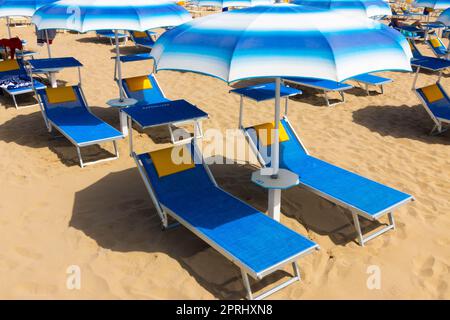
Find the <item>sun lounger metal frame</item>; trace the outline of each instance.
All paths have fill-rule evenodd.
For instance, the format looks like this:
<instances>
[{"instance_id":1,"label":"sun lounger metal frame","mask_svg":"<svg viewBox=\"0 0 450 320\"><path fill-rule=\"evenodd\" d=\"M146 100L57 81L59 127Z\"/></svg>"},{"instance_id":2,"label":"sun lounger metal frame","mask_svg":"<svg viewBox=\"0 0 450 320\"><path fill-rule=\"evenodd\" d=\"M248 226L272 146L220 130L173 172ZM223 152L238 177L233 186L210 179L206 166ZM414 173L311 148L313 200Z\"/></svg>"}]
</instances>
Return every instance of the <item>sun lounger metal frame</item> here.
<instances>
[{"instance_id":1,"label":"sun lounger metal frame","mask_svg":"<svg viewBox=\"0 0 450 320\"><path fill-rule=\"evenodd\" d=\"M150 46L142 44L141 44L135 41L135 38L133 34L133 31L129 31L130 38L137 47L145 48L146 49L150 49L150 51L153 47L154 46ZM149 32L148 30L144 32L148 35L148 37L152 39L153 42L157 41L151 37L154 35L156 35L156 32L150 31Z\"/></svg>"},{"instance_id":2,"label":"sun lounger metal frame","mask_svg":"<svg viewBox=\"0 0 450 320\"><path fill-rule=\"evenodd\" d=\"M386 78L374 75L373 75L369 73L360 76L364 76L366 75L380 78L380 81L376 82L372 82L364 80L363 78L359 78L359 76L348 79L348 81L353 81L357 82L359 86L365 90L367 95L369 96L370 95L369 86L373 86L381 88L380 89L380 93L384 95L384 85L393 82L393 80L391 79ZM381 79L386 79L382 81Z\"/></svg>"},{"instance_id":3,"label":"sun lounger metal frame","mask_svg":"<svg viewBox=\"0 0 450 320\"><path fill-rule=\"evenodd\" d=\"M386 210L381 211L374 215L370 215L356 208L350 204L330 196L324 192L302 183L302 180L300 176L300 185L306 189L335 204L347 209L351 212L354 225L360 245L363 246L369 241L392 229L395 229L395 221L393 213L394 210L408 202L409 202L415 199L413 197L398 203L394 206L384 209ZM377 221L384 216L388 216L388 224L379 230L365 236L362 231L359 219L359 216L371 221ZM242 130L251 148L257 157L261 165L265 167L265 162L255 144L245 128L241 127ZM302 141L291 125L286 115L282 118L289 126L295 137L302 147L307 155L309 155L309 153Z\"/></svg>"},{"instance_id":4,"label":"sun lounger metal frame","mask_svg":"<svg viewBox=\"0 0 450 320\"><path fill-rule=\"evenodd\" d=\"M105 38L109 40L111 45L114 46L115 39L115 35L113 30L104 30L102 31L96 31L96 34L97 38ZM119 33L118 36L119 42L122 38L123 39L122 44L119 45L121 46L126 46L126 45L128 41L128 35L124 33ZM110 33L104 31L111 31L110 35L105 33Z\"/></svg>"},{"instance_id":5,"label":"sun lounger metal frame","mask_svg":"<svg viewBox=\"0 0 450 320\"><path fill-rule=\"evenodd\" d=\"M283 83L289 82L300 85L318 90L323 92L322 94L325 100L327 106L329 107L345 103L345 98L344 91L351 89L353 86L349 84L339 83L345 86L342 88L337 88L333 90L324 87L313 85L309 83L305 82L302 82L300 79L297 81L292 78L287 78L282 80ZM334 92L338 93L341 98L341 100L331 104L328 95L329 92Z\"/></svg>"},{"instance_id":6,"label":"sun lounger metal frame","mask_svg":"<svg viewBox=\"0 0 450 320\"><path fill-rule=\"evenodd\" d=\"M147 190L150 196L162 223L163 230L168 229L179 224L181 224L233 263L240 268L243 284L247 293L247 299L252 300L261 300L277 292L295 282L301 280L301 276L298 267L297 260L301 257L312 252L314 249L318 250L320 246L317 245L295 255L261 272L256 273L239 259L223 249L220 245L211 240L174 212L159 202L148 178L142 163L137 154L133 152L132 155ZM266 276L276 271L282 269L286 264L291 264L295 275L280 284L256 296L252 291L249 279L249 276L256 280L260 280ZM212 174L195 144L195 136L192 142L194 147L195 157L202 160L202 164L210 179L217 188L225 193L238 200L242 201L219 187ZM168 224L169 216L179 223L173 224Z\"/></svg>"}]
</instances>

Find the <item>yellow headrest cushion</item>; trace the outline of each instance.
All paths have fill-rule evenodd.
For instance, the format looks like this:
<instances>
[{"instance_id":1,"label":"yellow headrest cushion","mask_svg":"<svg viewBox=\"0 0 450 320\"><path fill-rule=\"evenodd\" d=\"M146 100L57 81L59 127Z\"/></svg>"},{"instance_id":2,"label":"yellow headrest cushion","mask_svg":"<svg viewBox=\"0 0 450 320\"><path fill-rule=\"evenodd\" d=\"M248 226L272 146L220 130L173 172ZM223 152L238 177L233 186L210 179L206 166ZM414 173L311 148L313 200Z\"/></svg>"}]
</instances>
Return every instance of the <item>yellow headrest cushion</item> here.
<instances>
[{"instance_id":1,"label":"yellow headrest cushion","mask_svg":"<svg viewBox=\"0 0 450 320\"><path fill-rule=\"evenodd\" d=\"M435 38L434 39L430 39L430 41L431 45L435 48L442 46L442 44L439 39Z\"/></svg>"},{"instance_id":2,"label":"yellow headrest cushion","mask_svg":"<svg viewBox=\"0 0 450 320\"><path fill-rule=\"evenodd\" d=\"M178 0L177 5L183 6L187 3L184 1L179 1Z\"/></svg>"},{"instance_id":3,"label":"yellow headrest cushion","mask_svg":"<svg viewBox=\"0 0 450 320\"><path fill-rule=\"evenodd\" d=\"M46 92L49 103L55 104L59 103L72 102L77 100L77 98L72 86L67 86L69 87L48 88L46 88Z\"/></svg>"},{"instance_id":4,"label":"yellow headrest cushion","mask_svg":"<svg viewBox=\"0 0 450 320\"><path fill-rule=\"evenodd\" d=\"M433 85L432 85L425 87L422 88L422 91L429 103L434 103L432 102L438 101L444 98L444 96L442 92L439 87L435 84Z\"/></svg>"},{"instance_id":5,"label":"yellow headrest cushion","mask_svg":"<svg viewBox=\"0 0 450 320\"><path fill-rule=\"evenodd\" d=\"M271 123L265 123L260 125L254 126L255 131L256 130L258 137L260 141L263 146L267 146L272 144L272 133L275 127L273 122ZM280 121L279 126L279 142L289 141L289 137L284 127Z\"/></svg>"},{"instance_id":6,"label":"yellow headrest cushion","mask_svg":"<svg viewBox=\"0 0 450 320\"><path fill-rule=\"evenodd\" d=\"M133 35L136 38L147 38L148 36L149 35L145 32L135 31L134 30Z\"/></svg>"},{"instance_id":7,"label":"yellow headrest cushion","mask_svg":"<svg viewBox=\"0 0 450 320\"><path fill-rule=\"evenodd\" d=\"M126 79L126 83L130 91L134 92L135 91L140 91L148 89L152 89L152 84L149 79L148 76L137 76L139 77L134 77Z\"/></svg>"},{"instance_id":8,"label":"yellow headrest cushion","mask_svg":"<svg viewBox=\"0 0 450 320\"><path fill-rule=\"evenodd\" d=\"M166 176L187 170L195 167L194 161L193 161L191 153L188 148L184 145L159 150L149 153L152 160L156 170L160 178Z\"/></svg>"},{"instance_id":9,"label":"yellow headrest cushion","mask_svg":"<svg viewBox=\"0 0 450 320\"><path fill-rule=\"evenodd\" d=\"M9 71L16 70L20 69L20 67L17 61L18 60L6 60L0 62L0 72L5 72Z\"/></svg>"}]
</instances>

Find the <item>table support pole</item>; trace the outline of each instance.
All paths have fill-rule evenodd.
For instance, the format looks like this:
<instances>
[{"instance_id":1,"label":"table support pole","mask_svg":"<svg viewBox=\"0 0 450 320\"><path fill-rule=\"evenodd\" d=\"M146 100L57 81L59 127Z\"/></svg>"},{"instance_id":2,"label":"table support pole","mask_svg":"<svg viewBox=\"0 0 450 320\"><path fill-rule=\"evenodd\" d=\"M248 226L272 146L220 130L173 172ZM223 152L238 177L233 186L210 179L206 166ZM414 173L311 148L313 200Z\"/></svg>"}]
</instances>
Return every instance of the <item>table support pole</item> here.
<instances>
[{"instance_id":1,"label":"table support pole","mask_svg":"<svg viewBox=\"0 0 450 320\"><path fill-rule=\"evenodd\" d=\"M268 202L268 212L270 217L275 220L279 222L280 221L281 203L281 190L279 189L270 189L268 193L269 193Z\"/></svg>"}]
</instances>

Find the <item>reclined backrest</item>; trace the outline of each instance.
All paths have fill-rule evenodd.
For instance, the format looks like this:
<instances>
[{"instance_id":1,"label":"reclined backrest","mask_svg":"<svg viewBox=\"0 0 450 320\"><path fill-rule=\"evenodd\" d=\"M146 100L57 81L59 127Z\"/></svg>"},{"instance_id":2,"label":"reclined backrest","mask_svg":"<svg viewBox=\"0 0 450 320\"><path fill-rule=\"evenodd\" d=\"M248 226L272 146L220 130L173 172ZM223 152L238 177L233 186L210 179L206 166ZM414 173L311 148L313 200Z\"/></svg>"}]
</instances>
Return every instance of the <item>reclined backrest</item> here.
<instances>
[{"instance_id":1,"label":"reclined backrest","mask_svg":"<svg viewBox=\"0 0 450 320\"><path fill-rule=\"evenodd\" d=\"M441 39L439 37L435 37L437 38L434 38L427 40L430 45L435 52L439 55L445 55L447 50Z\"/></svg>"},{"instance_id":2,"label":"reclined backrest","mask_svg":"<svg viewBox=\"0 0 450 320\"><path fill-rule=\"evenodd\" d=\"M123 79L122 81L123 87L128 97L135 99L139 102L135 105L145 105L163 102L167 100L157 82L153 74L149 75L141 76Z\"/></svg>"},{"instance_id":3,"label":"reclined backrest","mask_svg":"<svg viewBox=\"0 0 450 320\"><path fill-rule=\"evenodd\" d=\"M80 89L78 86L66 86L68 87L48 88L37 91L43 103L44 107L46 111L56 108L61 108L59 107L68 108L73 108L86 107L84 104Z\"/></svg>"},{"instance_id":4,"label":"reclined backrest","mask_svg":"<svg viewBox=\"0 0 450 320\"><path fill-rule=\"evenodd\" d=\"M407 39L408 42L413 55L413 58L420 59L418 58L423 58L423 56L420 52L412 39Z\"/></svg>"},{"instance_id":5,"label":"reclined backrest","mask_svg":"<svg viewBox=\"0 0 450 320\"><path fill-rule=\"evenodd\" d=\"M298 161L300 157L307 156L306 151L285 119L280 121L279 143L280 141L280 165L293 160ZM274 123L266 123L251 127L246 130L253 143L257 148L264 162L264 165L269 166L271 161L271 151L272 137L271 133L274 127Z\"/></svg>"},{"instance_id":6,"label":"reclined backrest","mask_svg":"<svg viewBox=\"0 0 450 320\"><path fill-rule=\"evenodd\" d=\"M159 199L163 199L169 197L183 197L187 195L201 195L203 190L207 190L215 186L204 167L200 158L195 155L193 143L185 145L179 145L151 152L144 157L140 156L142 163L146 169L147 175L156 194Z\"/></svg>"},{"instance_id":7,"label":"reclined backrest","mask_svg":"<svg viewBox=\"0 0 450 320\"><path fill-rule=\"evenodd\" d=\"M22 62L14 59L10 60L0 61L0 80L8 79L9 78L13 76L27 77L28 79L28 76L24 67L23 66Z\"/></svg>"}]
</instances>

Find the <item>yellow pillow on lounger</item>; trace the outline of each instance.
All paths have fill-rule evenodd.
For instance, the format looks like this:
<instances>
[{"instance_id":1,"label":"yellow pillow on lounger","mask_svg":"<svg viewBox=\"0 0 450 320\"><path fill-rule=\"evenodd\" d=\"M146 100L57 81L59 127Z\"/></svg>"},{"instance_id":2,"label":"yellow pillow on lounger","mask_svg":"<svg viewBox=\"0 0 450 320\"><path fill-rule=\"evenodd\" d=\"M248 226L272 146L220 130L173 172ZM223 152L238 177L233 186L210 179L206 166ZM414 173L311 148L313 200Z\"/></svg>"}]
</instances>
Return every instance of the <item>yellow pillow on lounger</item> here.
<instances>
[{"instance_id":1,"label":"yellow pillow on lounger","mask_svg":"<svg viewBox=\"0 0 450 320\"><path fill-rule=\"evenodd\" d=\"M442 44L439 40L440 39L435 38L434 39L430 39L430 42L434 48L437 48L443 45Z\"/></svg>"},{"instance_id":2,"label":"yellow pillow on lounger","mask_svg":"<svg viewBox=\"0 0 450 320\"><path fill-rule=\"evenodd\" d=\"M136 91L140 91L148 89L152 89L152 85L148 77L149 76L137 76L139 77L134 77L126 79L127 87L128 85L129 90L133 92Z\"/></svg>"},{"instance_id":3,"label":"yellow pillow on lounger","mask_svg":"<svg viewBox=\"0 0 450 320\"><path fill-rule=\"evenodd\" d=\"M272 144L272 131L274 128L274 124L273 122L271 123L265 123L260 125L254 126L255 131L256 130L258 137L264 147ZM280 121L279 128L279 142L289 141L289 137L284 127Z\"/></svg>"},{"instance_id":4,"label":"yellow pillow on lounger","mask_svg":"<svg viewBox=\"0 0 450 320\"><path fill-rule=\"evenodd\" d=\"M159 177L162 177L187 170L195 167L194 161L193 161L191 153L185 145L182 145L159 150L149 153Z\"/></svg>"},{"instance_id":5,"label":"yellow pillow on lounger","mask_svg":"<svg viewBox=\"0 0 450 320\"><path fill-rule=\"evenodd\" d=\"M429 103L434 103L432 102L438 101L444 98L444 96L442 92L438 86L436 85L438 84L433 84L435 85L432 85L425 87L422 88L422 91Z\"/></svg>"},{"instance_id":6,"label":"yellow pillow on lounger","mask_svg":"<svg viewBox=\"0 0 450 320\"><path fill-rule=\"evenodd\" d=\"M53 104L69 102L77 101L77 98L72 86L67 86L69 87L48 88L46 88L46 92L49 103Z\"/></svg>"},{"instance_id":7,"label":"yellow pillow on lounger","mask_svg":"<svg viewBox=\"0 0 450 320\"><path fill-rule=\"evenodd\" d=\"M18 60L6 60L0 62L0 72L5 72L14 70L18 70L20 67L17 61Z\"/></svg>"},{"instance_id":8,"label":"yellow pillow on lounger","mask_svg":"<svg viewBox=\"0 0 450 320\"><path fill-rule=\"evenodd\" d=\"M134 31L133 33L133 37L136 38L147 38L148 36L149 35L145 32Z\"/></svg>"}]
</instances>

